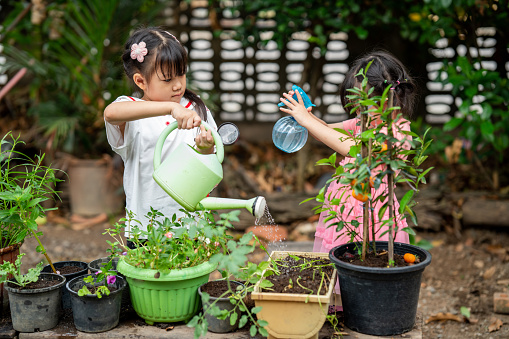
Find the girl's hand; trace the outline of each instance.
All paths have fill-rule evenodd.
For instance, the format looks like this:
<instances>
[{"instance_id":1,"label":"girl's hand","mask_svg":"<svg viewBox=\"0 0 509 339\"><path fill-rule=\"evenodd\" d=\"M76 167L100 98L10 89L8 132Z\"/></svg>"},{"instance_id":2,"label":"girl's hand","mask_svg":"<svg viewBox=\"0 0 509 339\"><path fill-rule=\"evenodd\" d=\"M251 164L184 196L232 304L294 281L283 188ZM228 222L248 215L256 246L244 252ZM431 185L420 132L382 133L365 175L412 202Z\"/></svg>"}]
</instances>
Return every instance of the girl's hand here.
<instances>
[{"instance_id":1,"label":"girl's hand","mask_svg":"<svg viewBox=\"0 0 509 339\"><path fill-rule=\"evenodd\" d=\"M213 133L209 130L207 131L203 125L200 125L200 133L196 136L195 140L196 146L200 152L200 153L209 154L213 152L213 147L215 144L212 134Z\"/></svg>"},{"instance_id":2,"label":"girl's hand","mask_svg":"<svg viewBox=\"0 0 509 339\"><path fill-rule=\"evenodd\" d=\"M194 111L190 109L185 108L179 104L175 104L171 114L178 123L178 129L191 129L200 126L201 122L200 116Z\"/></svg>"},{"instance_id":3,"label":"girl's hand","mask_svg":"<svg viewBox=\"0 0 509 339\"><path fill-rule=\"evenodd\" d=\"M287 93L283 93L283 96L287 99L280 98L281 102L283 102L287 107L280 107L280 110L291 115L296 119L298 123L302 125L303 120L311 117L312 113L311 114L312 107L309 107L306 109L302 98L299 92L295 93L297 94L298 102L294 99L293 100L294 91L290 91Z\"/></svg>"}]
</instances>

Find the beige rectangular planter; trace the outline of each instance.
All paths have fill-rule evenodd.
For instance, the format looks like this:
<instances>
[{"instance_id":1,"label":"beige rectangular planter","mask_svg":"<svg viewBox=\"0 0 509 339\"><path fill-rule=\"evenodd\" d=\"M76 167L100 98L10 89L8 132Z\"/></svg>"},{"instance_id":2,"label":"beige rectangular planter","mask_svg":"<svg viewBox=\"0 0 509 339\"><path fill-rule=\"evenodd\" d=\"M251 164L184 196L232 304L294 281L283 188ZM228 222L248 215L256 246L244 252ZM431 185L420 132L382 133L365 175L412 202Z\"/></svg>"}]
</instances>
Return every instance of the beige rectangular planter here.
<instances>
[{"instance_id":1,"label":"beige rectangular planter","mask_svg":"<svg viewBox=\"0 0 509 339\"><path fill-rule=\"evenodd\" d=\"M251 296L254 301L256 306L261 306L262 310L257 315L258 319L264 320L268 322L266 328L269 333L269 338L318 338L318 334L326 319L327 314L337 276L336 270L334 269L332 278L328 286L327 294L318 296L317 295L299 294L260 292L259 281L255 286ZM329 259L328 253L303 252L285 251L272 251L271 258L275 259L284 258L289 254L303 256L311 258Z\"/></svg>"}]
</instances>

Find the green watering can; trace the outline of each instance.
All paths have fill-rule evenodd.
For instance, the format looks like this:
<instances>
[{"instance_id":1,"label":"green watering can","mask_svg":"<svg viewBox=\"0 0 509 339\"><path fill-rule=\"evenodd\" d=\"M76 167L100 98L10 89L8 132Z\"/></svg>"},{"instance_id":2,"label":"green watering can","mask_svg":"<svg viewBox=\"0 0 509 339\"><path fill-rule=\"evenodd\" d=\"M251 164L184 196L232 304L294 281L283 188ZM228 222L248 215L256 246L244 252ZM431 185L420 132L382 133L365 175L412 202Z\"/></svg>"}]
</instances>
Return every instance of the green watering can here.
<instances>
[{"instance_id":1,"label":"green watering can","mask_svg":"<svg viewBox=\"0 0 509 339\"><path fill-rule=\"evenodd\" d=\"M188 211L230 209L245 208L258 219L265 213L266 201L264 197L259 196L249 200L206 197L223 178L222 162L224 158L224 146L219 134L206 123L202 121L206 130L211 130L216 146L216 154L201 155L189 145L182 143L161 163L161 157L163 145L169 134L179 126L175 121L163 130L156 144L154 156L154 169L153 178L163 190Z\"/></svg>"}]
</instances>

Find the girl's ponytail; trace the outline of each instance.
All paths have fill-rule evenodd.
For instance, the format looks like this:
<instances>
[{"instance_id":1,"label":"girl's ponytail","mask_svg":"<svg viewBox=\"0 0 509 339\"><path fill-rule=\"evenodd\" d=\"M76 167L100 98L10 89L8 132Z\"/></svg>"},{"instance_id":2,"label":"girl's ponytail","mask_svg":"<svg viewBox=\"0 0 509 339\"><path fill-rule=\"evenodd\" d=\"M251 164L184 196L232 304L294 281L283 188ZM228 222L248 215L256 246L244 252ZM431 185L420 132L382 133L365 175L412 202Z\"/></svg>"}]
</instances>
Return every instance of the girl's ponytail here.
<instances>
[{"instance_id":1,"label":"girl's ponytail","mask_svg":"<svg viewBox=\"0 0 509 339\"><path fill-rule=\"evenodd\" d=\"M184 97L190 101L195 103L195 107L196 111L201 118L205 121L207 121L207 110L205 105L203 101L198 95L186 88L184 95Z\"/></svg>"}]
</instances>

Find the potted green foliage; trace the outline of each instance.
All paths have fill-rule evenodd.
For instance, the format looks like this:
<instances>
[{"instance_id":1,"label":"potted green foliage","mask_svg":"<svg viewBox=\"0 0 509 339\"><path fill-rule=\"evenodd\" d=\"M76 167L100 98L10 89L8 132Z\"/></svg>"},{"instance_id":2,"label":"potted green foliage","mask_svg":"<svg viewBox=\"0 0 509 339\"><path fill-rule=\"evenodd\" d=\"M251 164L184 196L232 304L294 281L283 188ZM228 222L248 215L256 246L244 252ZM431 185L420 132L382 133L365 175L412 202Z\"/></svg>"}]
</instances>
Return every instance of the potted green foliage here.
<instances>
[{"instance_id":1,"label":"potted green foliage","mask_svg":"<svg viewBox=\"0 0 509 339\"><path fill-rule=\"evenodd\" d=\"M221 292L217 294L212 294L203 290L210 283L204 283L200 288L200 293L203 305L203 311L196 315L189 321L188 326L195 328L194 337L198 338L207 335L207 331L222 333L232 331L250 324L249 335L254 336L258 333L265 337L269 335L265 328L267 321L257 318L256 314L262 309L253 305L249 300L254 289L255 284L261 280L263 271L269 266L267 260L257 264L248 261L247 255L253 252L259 240L250 232L245 234L238 240L229 239L225 248L211 257L210 261L221 273L222 279L213 281L214 284L222 284ZM263 282L263 286L269 286L269 282ZM263 245L259 246L264 250Z\"/></svg>"},{"instance_id":2,"label":"potted green foliage","mask_svg":"<svg viewBox=\"0 0 509 339\"><path fill-rule=\"evenodd\" d=\"M156 210L152 209L147 215L149 222L143 231L131 212L127 212L127 218L120 219L124 224L117 223L105 232L115 239L113 246L120 247L122 253L116 269L126 277L129 286L133 308L147 323L186 321L193 317L199 309L200 303L198 292L198 287L208 281L210 273L216 269L216 265L209 261L212 256L225 248L228 240L233 238L225 233L231 226L230 220L237 220L238 211L222 214L220 220L214 221L214 215L208 212L202 212L197 216L183 210L186 215L178 220L175 214L171 219L166 217ZM136 248L129 249L123 237L127 225L127 238L132 240Z\"/></svg>"},{"instance_id":3,"label":"potted green foliage","mask_svg":"<svg viewBox=\"0 0 509 339\"><path fill-rule=\"evenodd\" d=\"M331 180L340 181L344 190L336 195L349 194L350 184L353 188L352 196L363 203L362 223L355 216L351 218L336 218L338 210L347 215L352 216L352 209L346 211L344 199L335 199L317 208L319 212L329 210L329 220L335 221L328 227L335 227L338 232L343 231L353 239L363 239L359 242L352 242L335 247L329 253L331 260L336 264L345 318L345 325L354 330L364 333L376 335L392 335L410 331L414 327L422 272L431 260L431 255L425 250L416 246L394 242L395 231L403 231L415 235L411 227L396 230L398 218L406 217L418 224L412 208L416 203L413 199L420 183L425 183L425 176L432 168L420 169L421 165L426 158L424 153L430 142L410 131L397 130L399 126L395 123L399 118L398 107L393 107L393 91L390 84L380 97L372 95L373 88L368 89L366 73L362 70L355 76L363 76L360 88L352 88L348 97L352 111L360 115L361 132L353 136L347 131L340 131L355 142L350 149L350 156L355 160L342 166L336 164L336 154L318 163L334 166L335 174ZM394 187L397 182L407 184L410 188L401 199L398 211L394 199ZM381 259L384 267L367 267L368 258ZM404 142L411 144L411 149L405 149L402 142L394 137L396 132L406 135ZM388 189L375 196L371 188L377 189L381 182L387 183ZM382 122L367 130L373 116L379 117ZM382 222L375 224L374 203L381 204L377 218ZM375 241L377 233L388 234L388 241ZM315 199L324 203L324 188ZM405 260L405 256L411 260Z\"/></svg>"},{"instance_id":4,"label":"potted green foliage","mask_svg":"<svg viewBox=\"0 0 509 339\"><path fill-rule=\"evenodd\" d=\"M61 275L50 273L41 273L43 262L39 263L35 268L30 268L25 275L21 274L21 259L26 254L22 253L16 257L15 263L4 261L0 267L0 282L5 283L5 287L9 295L12 323L14 330L22 332L31 332L49 330L57 325L60 317L61 307L61 288L65 283L65 278ZM10 280L8 276L14 276Z\"/></svg>"},{"instance_id":5,"label":"potted green foliage","mask_svg":"<svg viewBox=\"0 0 509 339\"><path fill-rule=\"evenodd\" d=\"M77 277L67 282L66 287L71 297L71 301L74 323L77 329L84 332L90 332L95 333L110 330L118 325L123 291L126 287L126 281L121 277L117 276L117 272L113 270L113 261L111 260L105 265L101 266L99 270L91 274Z\"/></svg>"},{"instance_id":6,"label":"potted green foliage","mask_svg":"<svg viewBox=\"0 0 509 339\"><path fill-rule=\"evenodd\" d=\"M0 179L0 262L9 261L13 264L19 253L19 249L25 238L33 235L38 242L37 251L43 254L51 266L52 263L39 238L41 234L38 230L38 221L45 218L45 212L57 209L44 206L44 202L58 196L54 188L57 182L62 181L55 176L57 170L44 165L45 154L37 155L32 158L17 149L25 143L18 136L16 137L9 131L1 140L0 166L1 170ZM0 284L0 292L4 292ZM0 301L3 303L3 295Z\"/></svg>"}]
</instances>

